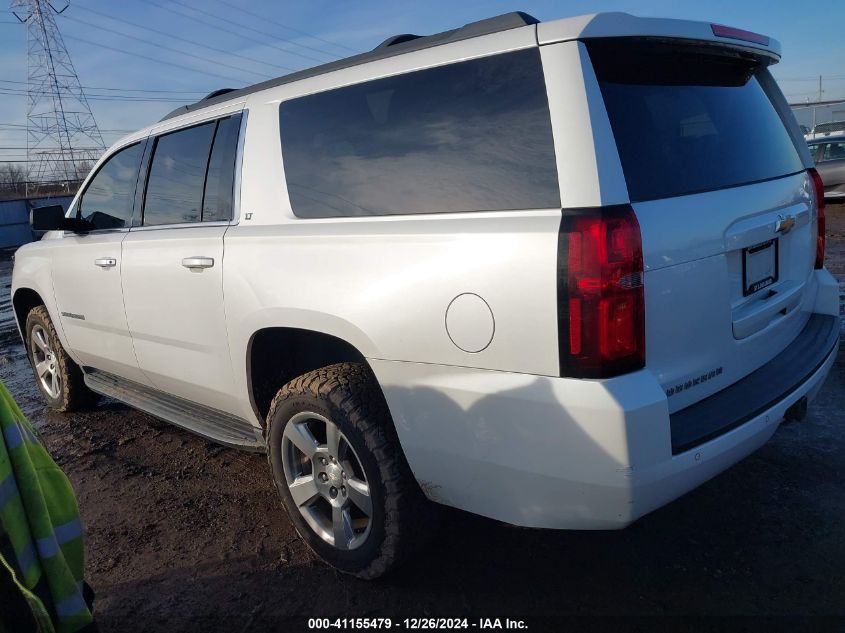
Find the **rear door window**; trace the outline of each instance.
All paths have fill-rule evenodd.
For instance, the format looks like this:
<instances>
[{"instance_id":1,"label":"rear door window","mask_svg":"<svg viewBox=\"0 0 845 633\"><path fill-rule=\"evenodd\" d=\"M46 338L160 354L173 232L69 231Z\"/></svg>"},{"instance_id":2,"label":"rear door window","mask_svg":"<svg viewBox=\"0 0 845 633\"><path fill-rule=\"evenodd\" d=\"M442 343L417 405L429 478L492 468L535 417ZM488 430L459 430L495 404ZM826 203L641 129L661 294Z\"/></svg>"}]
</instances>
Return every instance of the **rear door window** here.
<instances>
[{"instance_id":1,"label":"rear door window","mask_svg":"<svg viewBox=\"0 0 845 633\"><path fill-rule=\"evenodd\" d=\"M237 115L219 121L214 138L207 174L204 195L202 217L202 222L227 221L232 219L233 205L233 194L235 163L240 130L241 116Z\"/></svg>"},{"instance_id":2,"label":"rear door window","mask_svg":"<svg viewBox=\"0 0 845 633\"><path fill-rule=\"evenodd\" d=\"M289 195L294 214L302 218L454 212L560 207L560 199L546 90L538 50L534 48L427 69L297 98L281 103L279 116L283 159Z\"/></svg>"},{"instance_id":3,"label":"rear door window","mask_svg":"<svg viewBox=\"0 0 845 633\"><path fill-rule=\"evenodd\" d=\"M241 116L237 115L161 135L156 140L146 188L143 222L144 226L231 220L232 216L234 172Z\"/></svg>"},{"instance_id":4,"label":"rear door window","mask_svg":"<svg viewBox=\"0 0 845 633\"><path fill-rule=\"evenodd\" d=\"M200 222L206 170L216 123L212 122L163 135L156 140L146 191L143 222L144 226Z\"/></svg>"},{"instance_id":5,"label":"rear door window","mask_svg":"<svg viewBox=\"0 0 845 633\"><path fill-rule=\"evenodd\" d=\"M796 173L803 169L799 155L783 122L755 74L762 71L752 59L745 59L702 47L651 43L637 43L622 39L592 41L587 45L600 86L617 145L631 200L640 201L677 196L746 184Z\"/></svg>"}]
</instances>

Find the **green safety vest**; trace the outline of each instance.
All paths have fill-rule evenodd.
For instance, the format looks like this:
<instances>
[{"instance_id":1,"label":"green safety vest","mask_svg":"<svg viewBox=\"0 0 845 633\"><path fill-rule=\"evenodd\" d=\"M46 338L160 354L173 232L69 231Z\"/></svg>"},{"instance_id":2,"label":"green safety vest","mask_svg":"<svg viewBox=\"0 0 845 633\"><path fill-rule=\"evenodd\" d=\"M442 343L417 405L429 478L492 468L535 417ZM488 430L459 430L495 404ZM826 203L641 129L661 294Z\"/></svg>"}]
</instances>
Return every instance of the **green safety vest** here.
<instances>
[{"instance_id":1,"label":"green safety vest","mask_svg":"<svg viewBox=\"0 0 845 633\"><path fill-rule=\"evenodd\" d=\"M13 582L26 600L39 632L56 633L73 633L93 624L93 617L83 594L84 551L83 532L76 500L69 480L42 445L32 426L0 381L0 525L0 535L5 546L0 545L0 582ZM3 609L0 605L0 629L14 624L3 621Z\"/></svg>"}]
</instances>

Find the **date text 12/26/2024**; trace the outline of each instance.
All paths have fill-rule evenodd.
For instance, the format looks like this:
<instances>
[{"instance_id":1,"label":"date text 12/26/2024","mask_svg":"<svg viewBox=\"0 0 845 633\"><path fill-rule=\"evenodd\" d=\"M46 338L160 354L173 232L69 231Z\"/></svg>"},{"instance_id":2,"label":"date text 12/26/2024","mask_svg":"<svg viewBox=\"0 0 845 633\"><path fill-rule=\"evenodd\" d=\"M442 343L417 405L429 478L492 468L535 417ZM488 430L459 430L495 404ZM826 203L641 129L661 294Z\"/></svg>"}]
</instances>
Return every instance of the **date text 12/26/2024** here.
<instances>
[{"instance_id":1,"label":"date text 12/26/2024","mask_svg":"<svg viewBox=\"0 0 845 633\"><path fill-rule=\"evenodd\" d=\"M505 618L479 618L475 619L459 618L405 618L396 620L389 618L309 618L308 623L309 630L363 630L371 629L392 630L473 630L526 630L528 626L525 620Z\"/></svg>"}]
</instances>

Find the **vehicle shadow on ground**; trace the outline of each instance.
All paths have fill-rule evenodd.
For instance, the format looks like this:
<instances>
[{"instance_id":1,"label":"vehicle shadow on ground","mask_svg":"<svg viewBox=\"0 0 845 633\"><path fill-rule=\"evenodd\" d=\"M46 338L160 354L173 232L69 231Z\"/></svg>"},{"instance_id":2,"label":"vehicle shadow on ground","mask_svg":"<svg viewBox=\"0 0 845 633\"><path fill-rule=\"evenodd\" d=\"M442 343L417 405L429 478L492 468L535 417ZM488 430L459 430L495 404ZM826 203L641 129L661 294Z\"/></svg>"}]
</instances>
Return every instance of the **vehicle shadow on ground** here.
<instances>
[{"instance_id":1,"label":"vehicle shadow on ground","mask_svg":"<svg viewBox=\"0 0 845 633\"><path fill-rule=\"evenodd\" d=\"M391 574L371 583L342 575L314 559L299 539L280 545L271 542L267 549L249 557L233 550L217 560L170 570L141 580L108 586L108 606L101 612L102 630L236 631L304 630L309 617L487 616L491 617L719 615L844 615L845 609L839 598L845 589L841 572L844 506L836 474L842 466L842 437L818 417L842 398L842 366L839 362L836 375L807 422L781 428L773 440L753 456L688 495L618 532L569 531L565 532L516 528L448 508L428 549ZM828 436L828 450L815 450L811 437ZM144 599L152 593L169 598L149 606ZM802 483L793 483L795 470L801 470ZM296 616L294 623L280 618Z\"/></svg>"},{"instance_id":2,"label":"vehicle shadow on ground","mask_svg":"<svg viewBox=\"0 0 845 633\"><path fill-rule=\"evenodd\" d=\"M794 556L811 533L779 521L780 505L796 503L789 491L772 496L770 488L783 455L775 451L736 468L727 482L718 480L621 532L558 532L514 528L452 510L435 540L424 553L382 580L368 582L349 578L312 559L288 563L276 553L234 558L180 569L109 588L110 609L101 614L103 631L157 630L180 631L274 631L287 622L280 618L295 616L304 630L307 617L389 616L402 617L486 615L492 617L630 615L715 615L841 614L842 605L819 600L818 586L842 585L841 570L833 560L826 567L811 555L804 561ZM145 608L144 597L152 592L170 597L171 609L158 602L152 611ZM822 519L807 515L808 522Z\"/></svg>"}]
</instances>

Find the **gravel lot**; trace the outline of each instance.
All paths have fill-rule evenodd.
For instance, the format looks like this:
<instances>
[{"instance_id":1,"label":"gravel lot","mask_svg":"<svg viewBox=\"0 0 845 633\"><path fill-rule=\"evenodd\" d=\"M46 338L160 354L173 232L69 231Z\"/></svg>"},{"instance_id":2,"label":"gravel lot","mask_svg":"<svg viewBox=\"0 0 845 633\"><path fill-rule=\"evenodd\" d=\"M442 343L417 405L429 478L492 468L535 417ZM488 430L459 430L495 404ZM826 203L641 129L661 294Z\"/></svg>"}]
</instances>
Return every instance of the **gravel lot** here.
<instances>
[{"instance_id":1,"label":"gravel lot","mask_svg":"<svg viewBox=\"0 0 845 633\"><path fill-rule=\"evenodd\" d=\"M576 618L574 630L618 628L631 622L590 616L638 616L643 630L690 629L724 630L726 620L652 619L656 616L744 616L729 622L749 630L761 630L760 616L797 616L766 621L765 630L843 630L845 618L845 484L841 481L845 463L845 353L841 353L832 373L805 422L786 426L759 452L692 493L619 532L551 532L519 529L454 511L427 552L387 578L369 583L341 576L314 559L292 529L273 490L265 457L222 448L117 403L107 401L91 412L66 416L45 411L20 344L7 319L10 262L0 264L0 377L42 432L47 446L74 483L88 534L88 579L98 594L96 609L102 632L275 631L304 629L307 617L368 616L444 616L489 617L564 616ZM828 206L828 256L830 269L845 283L845 205ZM533 620L532 629L551 628L551 620Z\"/></svg>"}]
</instances>

